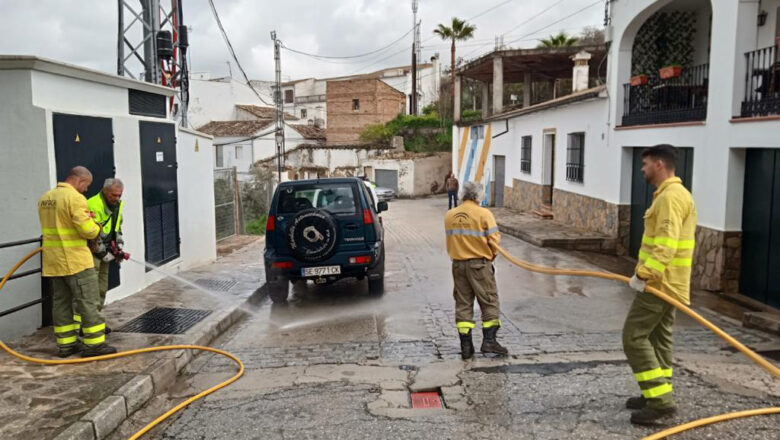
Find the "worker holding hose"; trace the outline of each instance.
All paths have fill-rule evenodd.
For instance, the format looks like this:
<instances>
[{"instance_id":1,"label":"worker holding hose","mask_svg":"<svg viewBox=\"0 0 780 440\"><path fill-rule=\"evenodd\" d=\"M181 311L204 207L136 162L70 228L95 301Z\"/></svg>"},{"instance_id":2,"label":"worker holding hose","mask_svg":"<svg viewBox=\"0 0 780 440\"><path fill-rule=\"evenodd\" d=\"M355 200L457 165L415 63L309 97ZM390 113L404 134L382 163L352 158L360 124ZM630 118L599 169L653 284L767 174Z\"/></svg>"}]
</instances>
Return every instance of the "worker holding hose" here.
<instances>
[{"instance_id":1,"label":"worker holding hose","mask_svg":"<svg viewBox=\"0 0 780 440\"><path fill-rule=\"evenodd\" d=\"M462 204L446 213L445 224L447 251L452 260L452 272L454 280L454 297L456 305L456 327L459 333L462 359L466 360L473 356L474 350L471 331L475 326L473 316L474 299L478 301L482 315L483 339L480 352L507 356L508 350L497 342L496 335L501 325L498 295L493 266L500 242L500 234L494 217L491 211L478 205L478 201L482 199L484 189L481 184L474 182L465 182L462 188Z\"/></svg>"},{"instance_id":2,"label":"worker holding hose","mask_svg":"<svg viewBox=\"0 0 780 440\"><path fill-rule=\"evenodd\" d=\"M124 203L121 199L124 187L121 179L109 178L104 181L101 192L87 200L89 209L94 215L95 220L101 228L99 235L89 243L93 255L95 268L98 275L99 296L100 296L99 310L102 311L104 307L108 286L109 266L111 261L121 262L125 260L127 255L123 252L122 219ZM105 331L106 335L111 332L110 328L106 325Z\"/></svg>"},{"instance_id":3,"label":"worker holding hose","mask_svg":"<svg viewBox=\"0 0 780 440\"><path fill-rule=\"evenodd\" d=\"M66 179L40 198L38 207L43 239L42 276L51 278L53 295L53 311L54 331L58 347L58 356L63 358L80 352L85 357L115 353L116 349L106 344L105 321L99 309L98 279L91 253L86 241L99 235L99 227L92 218L84 194L92 182L92 174L84 167L79 166L72 169ZM81 327L74 317L74 307L79 311L82 319ZM80 326L83 333L83 346L79 342L78 333Z\"/></svg>"},{"instance_id":4,"label":"worker holding hose","mask_svg":"<svg viewBox=\"0 0 780 440\"><path fill-rule=\"evenodd\" d=\"M675 318L675 307L645 291L647 286L653 287L686 305L690 304L690 283L697 219L697 213L692 196L675 174L676 161L678 156L677 149L670 145L658 145L647 149L642 154L643 164L642 168L646 181L657 188L653 195L652 205L644 214L644 233L635 273L630 282L630 286L639 292L631 306L623 328L623 345L626 356L641 390L642 396L629 398L625 407L635 410L631 416L631 422L637 424L652 424L674 415L676 410L672 384L673 364L673 329Z\"/></svg>"}]
</instances>

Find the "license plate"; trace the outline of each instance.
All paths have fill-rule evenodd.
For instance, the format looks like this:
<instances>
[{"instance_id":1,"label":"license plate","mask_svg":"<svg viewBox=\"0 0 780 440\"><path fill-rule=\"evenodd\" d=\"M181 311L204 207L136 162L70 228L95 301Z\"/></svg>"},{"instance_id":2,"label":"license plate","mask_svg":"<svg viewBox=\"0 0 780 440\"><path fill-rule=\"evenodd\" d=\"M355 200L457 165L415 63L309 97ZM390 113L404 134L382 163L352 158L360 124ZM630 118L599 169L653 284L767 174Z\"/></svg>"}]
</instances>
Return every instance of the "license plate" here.
<instances>
[{"instance_id":1,"label":"license plate","mask_svg":"<svg viewBox=\"0 0 780 440\"><path fill-rule=\"evenodd\" d=\"M310 267L302 268L302 276L307 277L312 277L332 275L336 275L341 274L341 266L322 266L320 267Z\"/></svg>"}]
</instances>

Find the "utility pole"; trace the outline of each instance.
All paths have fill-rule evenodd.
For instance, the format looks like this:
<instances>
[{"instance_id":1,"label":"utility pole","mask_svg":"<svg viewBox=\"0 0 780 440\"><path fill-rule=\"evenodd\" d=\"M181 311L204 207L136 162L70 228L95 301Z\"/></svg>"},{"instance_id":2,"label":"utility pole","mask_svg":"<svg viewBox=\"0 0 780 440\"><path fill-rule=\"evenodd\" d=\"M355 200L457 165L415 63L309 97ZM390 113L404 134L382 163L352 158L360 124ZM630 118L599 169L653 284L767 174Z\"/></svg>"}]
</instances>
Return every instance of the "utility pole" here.
<instances>
[{"instance_id":1,"label":"utility pole","mask_svg":"<svg viewBox=\"0 0 780 440\"><path fill-rule=\"evenodd\" d=\"M277 35L275 31L271 31L271 38L274 43L275 73L275 87L274 98L277 110L276 115L276 132L275 136L277 151L277 167L279 183L281 183L282 178L281 176L284 163L285 144L284 129L284 118L283 99L281 85L281 66L280 51L281 41L277 39Z\"/></svg>"},{"instance_id":2,"label":"utility pole","mask_svg":"<svg viewBox=\"0 0 780 440\"><path fill-rule=\"evenodd\" d=\"M418 115L417 94L418 78L417 65L419 54L418 50L419 44L418 37L419 39L417 15L419 0L412 0L413 22L413 29L414 27L413 35L412 58L412 71L411 73L412 81L410 103L410 114L414 115Z\"/></svg>"}]
</instances>

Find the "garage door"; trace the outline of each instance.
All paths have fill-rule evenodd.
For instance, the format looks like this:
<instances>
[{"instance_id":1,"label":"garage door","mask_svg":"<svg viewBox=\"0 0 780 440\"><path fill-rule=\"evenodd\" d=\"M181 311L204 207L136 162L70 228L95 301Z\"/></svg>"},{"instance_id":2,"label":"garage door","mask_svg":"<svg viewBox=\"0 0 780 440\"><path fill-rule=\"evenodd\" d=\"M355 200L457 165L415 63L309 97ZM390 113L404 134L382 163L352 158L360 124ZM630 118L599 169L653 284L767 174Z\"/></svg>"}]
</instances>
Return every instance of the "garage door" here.
<instances>
[{"instance_id":1,"label":"garage door","mask_svg":"<svg viewBox=\"0 0 780 440\"><path fill-rule=\"evenodd\" d=\"M780 150L747 150L746 161L742 224L743 238L740 284L741 293L768 304L776 307L780 306L780 272L776 269L780 267Z\"/></svg>"},{"instance_id":2,"label":"garage door","mask_svg":"<svg viewBox=\"0 0 780 440\"><path fill-rule=\"evenodd\" d=\"M398 170L389 170L375 169L375 182L378 187L390 188L397 192L398 192Z\"/></svg>"},{"instance_id":3,"label":"garage door","mask_svg":"<svg viewBox=\"0 0 780 440\"><path fill-rule=\"evenodd\" d=\"M649 208L652 203L652 196L655 190L655 187L647 183L641 170L642 164L642 159L641 154L645 148L633 148L633 157L632 186L631 204L630 237L629 255L635 259L638 254L644 229L644 217L645 211ZM685 187L690 191L691 189L693 162L693 148L680 148L677 169L677 174L681 179Z\"/></svg>"}]
</instances>

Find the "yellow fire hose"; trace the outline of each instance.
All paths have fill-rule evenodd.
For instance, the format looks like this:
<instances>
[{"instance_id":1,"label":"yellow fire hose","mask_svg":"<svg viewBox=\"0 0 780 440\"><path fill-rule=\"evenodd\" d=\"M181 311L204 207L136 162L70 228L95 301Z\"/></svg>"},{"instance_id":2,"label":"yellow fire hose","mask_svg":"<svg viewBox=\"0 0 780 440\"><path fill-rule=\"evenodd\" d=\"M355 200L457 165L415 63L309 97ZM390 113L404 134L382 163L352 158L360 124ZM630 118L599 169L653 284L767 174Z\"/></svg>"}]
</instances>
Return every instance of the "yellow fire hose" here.
<instances>
[{"instance_id":1,"label":"yellow fire hose","mask_svg":"<svg viewBox=\"0 0 780 440\"><path fill-rule=\"evenodd\" d=\"M646 291L667 302L709 329L732 346L744 354L751 360L766 370L776 378L780 377L780 369L732 337L691 309L675 299L652 287L648 286ZM738 418L770 414L780 414L780 407L769 407L760 409L743 411L720 415L698 420L667 429L646 437L641 440L657 440L665 438L671 435L706 425ZM582 270L549 268L549 267L534 265L516 258L511 255L501 247L498 252L513 264L528 271L551 275L558 275L594 277L629 283L629 278L621 275L605 272Z\"/></svg>"},{"instance_id":2,"label":"yellow fire hose","mask_svg":"<svg viewBox=\"0 0 780 440\"><path fill-rule=\"evenodd\" d=\"M232 377L178 404L131 436L129 440L136 440L172 415L194 402L238 380L244 374L244 365L238 358L228 352L210 347L193 345L175 345L144 348L91 358L56 360L34 358L18 353L0 341L0 347L11 355L21 360L46 365L78 364L124 357L144 353L169 350L192 349L213 352L229 358L238 365L238 372ZM775 377L780 377L780 369L727 334L685 305L654 288L648 286L647 291L669 303L712 331ZM761 409L742 411L702 419L677 426L646 437L641 440L659 440L671 435L706 425L738 418L780 413L780 407L771 407ZM601 278L628 283L628 277L610 273L584 270L558 269L534 265L511 256L503 249L499 247L499 252L510 262L524 269L534 272L552 275L580 276ZM0 291L12 275L27 261L42 250L39 248L31 252L16 264L4 277L0 283Z\"/></svg>"},{"instance_id":3,"label":"yellow fire hose","mask_svg":"<svg viewBox=\"0 0 780 440\"><path fill-rule=\"evenodd\" d=\"M174 345L151 347L126 351L113 354L87 358L55 360L35 358L24 355L13 350L0 340L0 348L17 358L24 361L46 365L58 365L79 364L113 359L151 352L188 349L206 351L216 353L229 358L237 364L238 370L234 376L178 404L131 436L128 440L136 440L169 417L197 400L229 385L239 379L244 374L244 365L238 358L229 352L205 346L193 345ZM31 252L16 264L4 277L0 283L0 291L13 273L27 261L41 251L41 247Z\"/></svg>"}]
</instances>

